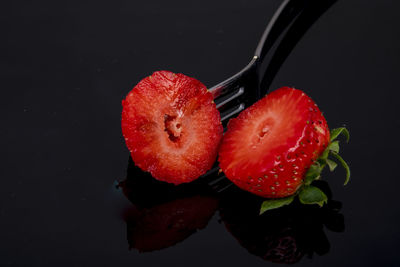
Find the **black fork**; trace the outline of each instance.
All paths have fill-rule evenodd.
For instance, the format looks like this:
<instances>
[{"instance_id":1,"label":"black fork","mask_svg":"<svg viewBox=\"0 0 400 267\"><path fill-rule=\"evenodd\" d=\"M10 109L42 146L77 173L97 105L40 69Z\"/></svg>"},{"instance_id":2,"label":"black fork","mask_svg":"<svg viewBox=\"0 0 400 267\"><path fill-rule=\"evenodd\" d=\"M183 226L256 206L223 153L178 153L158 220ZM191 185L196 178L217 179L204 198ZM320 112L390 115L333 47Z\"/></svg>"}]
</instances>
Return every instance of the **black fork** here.
<instances>
[{"instance_id":1,"label":"black fork","mask_svg":"<svg viewBox=\"0 0 400 267\"><path fill-rule=\"evenodd\" d=\"M258 44L253 57L248 65L236 74L222 82L209 89L213 95L215 103L221 114L221 119L224 126L227 126L228 121L244 109L259 100L268 90L273 79L284 61L304 34L313 24L336 0L284 0L281 4L270 20ZM231 184L228 180L221 184L221 180L225 180L223 175L217 179L213 179L209 184L223 189ZM265 67L264 60L275 44L276 48L275 51L270 57L269 64ZM220 167L216 166L203 176L205 177L217 173ZM280 43L276 44L279 39Z\"/></svg>"},{"instance_id":2,"label":"black fork","mask_svg":"<svg viewBox=\"0 0 400 267\"><path fill-rule=\"evenodd\" d=\"M214 95L214 99L218 109L221 113L221 120L225 126L228 120L245 108L251 105L261 98L266 93L271 82L276 73L283 62L290 53L292 49L307 30L336 0L284 0L275 13L268 24L258 44L253 57L248 65L236 74L224 81L210 88L210 92ZM282 39L276 51L275 55L280 57L272 56L270 64L264 74L261 73L263 62L266 56L278 39Z\"/></svg>"}]
</instances>

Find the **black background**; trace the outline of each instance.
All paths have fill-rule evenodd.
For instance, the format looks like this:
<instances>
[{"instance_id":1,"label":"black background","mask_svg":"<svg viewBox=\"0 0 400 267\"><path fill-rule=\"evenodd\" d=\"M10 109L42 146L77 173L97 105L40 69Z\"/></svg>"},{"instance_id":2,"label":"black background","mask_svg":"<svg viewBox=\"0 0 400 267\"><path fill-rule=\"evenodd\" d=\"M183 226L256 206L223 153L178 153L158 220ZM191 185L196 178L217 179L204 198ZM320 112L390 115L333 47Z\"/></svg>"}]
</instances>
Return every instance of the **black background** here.
<instances>
[{"instance_id":1,"label":"black background","mask_svg":"<svg viewBox=\"0 0 400 267\"><path fill-rule=\"evenodd\" d=\"M279 4L279 0L231 1L116 1L12 1L1 8L0 113L1 180L0 193L0 266L82 266L93 265L116 266L263 266L272 264L248 253L223 227L216 214L206 229L195 234L175 246L152 253L140 253L128 249L125 223L119 214L130 203L115 187L115 181L125 178L128 156L120 128L121 100L138 81L156 70L165 69L195 77L210 87L240 70L250 59L264 27ZM287 85L302 89L318 103L332 128L346 124L351 133L351 142L342 148L342 155L351 165L352 179L347 187L342 187L344 173L341 169L328 176L335 199L342 201L346 227L345 233L327 233L331 246L329 254L302 259L298 265L323 266L399 266L400 262L398 251L400 239L400 211L398 207L399 175L398 109L400 57L399 1L339 0L311 27L287 59L274 80L271 89Z\"/></svg>"}]
</instances>

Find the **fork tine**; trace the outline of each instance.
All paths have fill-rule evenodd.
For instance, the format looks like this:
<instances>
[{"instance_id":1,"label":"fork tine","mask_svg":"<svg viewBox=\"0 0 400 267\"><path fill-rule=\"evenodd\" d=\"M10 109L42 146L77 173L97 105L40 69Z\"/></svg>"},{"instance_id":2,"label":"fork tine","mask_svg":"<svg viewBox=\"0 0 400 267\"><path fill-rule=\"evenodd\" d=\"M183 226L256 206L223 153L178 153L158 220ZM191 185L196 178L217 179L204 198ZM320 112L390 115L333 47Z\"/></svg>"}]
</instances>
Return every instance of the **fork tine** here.
<instances>
[{"instance_id":1,"label":"fork tine","mask_svg":"<svg viewBox=\"0 0 400 267\"><path fill-rule=\"evenodd\" d=\"M221 121L224 122L229 118L243 110L244 110L245 106L245 104L243 103L240 104L224 112L222 112L221 117Z\"/></svg>"},{"instance_id":2,"label":"fork tine","mask_svg":"<svg viewBox=\"0 0 400 267\"><path fill-rule=\"evenodd\" d=\"M221 100L220 101L216 102L216 107L219 108L226 104L227 103L239 97L240 96L244 93L244 87L240 87L239 89L230 94L228 94L224 99L223 97L217 98Z\"/></svg>"}]
</instances>

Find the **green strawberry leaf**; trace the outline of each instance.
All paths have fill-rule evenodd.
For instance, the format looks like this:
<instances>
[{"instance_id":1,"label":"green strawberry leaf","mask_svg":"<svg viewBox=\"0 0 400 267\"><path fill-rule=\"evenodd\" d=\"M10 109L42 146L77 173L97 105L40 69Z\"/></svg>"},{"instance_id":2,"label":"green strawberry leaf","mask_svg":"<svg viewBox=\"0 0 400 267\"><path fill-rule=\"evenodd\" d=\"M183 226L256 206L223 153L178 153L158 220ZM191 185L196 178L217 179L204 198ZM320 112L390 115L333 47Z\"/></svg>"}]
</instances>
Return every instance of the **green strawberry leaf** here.
<instances>
[{"instance_id":1,"label":"green strawberry leaf","mask_svg":"<svg viewBox=\"0 0 400 267\"><path fill-rule=\"evenodd\" d=\"M346 186L350 179L350 169L348 165L339 154L333 151L331 151L331 153L341 164L345 170L346 172L346 178L344 184L344 186L345 184Z\"/></svg>"},{"instance_id":2,"label":"green strawberry leaf","mask_svg":"<svg viewBox=\"0 0 400 267\"><path fill-rule=\"evenodd\" d=\"M329 146L328 146L321 155L318 159L318 160L322 160L323 161L328 158L329 154L330 151Z\"/></svg>"},{"instance_id":3,"label":"green strawberry leaf","mask_svg":"<svg viewBox=\"0 0 400 267\"><path fill-rule=\"evenodd\" d=\"M276 209L286 205L288 205L293 202L295 195L291 195L293 196L285 197L286 198L272 199L266 200L262 203L260 211L260 215L269 210Z\"/></svg>"},{"instance_id":4,"label":"green strawberry leaf","mask_svg":"<svg viewBox=\"0 0 400 267\"><path fill-rule=\"evenodd\" d=\"M323 167L322 168L320 164L318 161L311 165L306 174L305 179L305 184L308 185L312 183L312 181L313 181L319 178L322 171Z\"/></svg>"},{"instance_id":5,"label":"green strawberry leaf","mask_svg":"<svg viewBox=\"0 0 400 267\"><path fill-rule=\"evenodd\" d=\"M302 204L317 204L321 207L328 201L327 197L323 191L322 191L318 188L314 186L306 186L300 191L299 195L299 199Z\"/></svg>"},{"instance_id":6,"label":"green strawberry leaf","mask_svg":"<svg viewBox=\"0 0 400 267\"><path fill-rule=\"evenodd\" d=\"M326 161L328 159L318 158L317 161L319 163L321 171L322 173L322 171L326 165L327 164Z\"/></svg>"},{"instance_id":7,"label":"green strawberry leaf","mask_svg":"<svg viewBox=\"0 0 400 267\"><path fill-rule=\"evenodd\" d=\"M328 151L333 151L337 153L339 153L339 141L335 141L331 142L327 148L328 149L330 150Z\"/></svg>"},{"instance_id":8,"label":"green strawberry leaf","mask_svg":"<svg viewBox=\"0 0 400 267\"><path fill-rule=\"evenodd\" d=\"M311 185L313 181L319 179L322 171L327 164L331 172L339 165L335 161L328 159L329 155L333 155L336 159L344 168L346 172L346 178L344 184L345 185L350 181L350 169L348 165L339 154L339 141L337 139L339 135L343 134L348 142L350 137L349 132L346 128L342 127L331 130L331 138L330 143L320 156L308 169L304 180L304 184L296 194L285 198L265 200L262 204L260 210L260 215L269 210L276 209L294 202L293 201L297 194L301 204L316 204L322 207L328 200L326 194L317 187Z\"/></svg>"},{"instance_id":9,"label":"green strawberry leaf","mask_svg":"<svg viewBox=\"0 0 400 267\"><path fill-rule=\"evenodd\" d=\"M334 169L337 167L337 163L329 159L326 159L326 162L329 167L329 168L331 172L335 170Z\"/></svg>"},{"instance_id":10,"label":"green strawberry leaf","mask_svg":"<svg viewBox=\"0 0 400 267\"><path fill-rule=\"evenodd\" d=\"M350 137L350 135L348 130L344 127L339 127L341 128L332 129L330 133L331 139L331 141L335 140L340 134L342 134L346 137L346 141L348 144Z\"/></svg>"}]
</instances>

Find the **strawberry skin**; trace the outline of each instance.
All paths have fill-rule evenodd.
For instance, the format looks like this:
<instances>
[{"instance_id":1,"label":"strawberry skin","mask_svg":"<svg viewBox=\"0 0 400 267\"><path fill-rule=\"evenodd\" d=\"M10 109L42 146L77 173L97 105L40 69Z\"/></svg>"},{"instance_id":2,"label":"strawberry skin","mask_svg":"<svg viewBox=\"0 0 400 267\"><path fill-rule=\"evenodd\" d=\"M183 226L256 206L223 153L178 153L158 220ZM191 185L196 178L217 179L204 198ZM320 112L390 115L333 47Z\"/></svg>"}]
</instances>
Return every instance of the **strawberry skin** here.
<instances>
[{"instance_id":1,"label":"strawberry skin","mask_svg":"<svg viewBox=\"0 0 400 267\"><path fill-rule=\"evenodd\" d=\"M158 71L145 78L137 84L122 102L123 109L121 125L126 144L136 165L143 170L151 173L154 178L170 183L179 184L193 181L212 167L216 157L223 130L220 120L220 115L213 101L213 97L202 83L195 79L181 74L177 74L167 71Z\"/></svg>"},{"instance_id":2,"label":"strawberry skin","mask_svg":"<svg viewBox=\"0 0 400 267\"><path fill-rule=\"evenodd\" d=\"M228 178L240 188L265 198L279 198L289 196L295 193L302 184L306 172L310 166L326 148L329 142L330 135L327 123L321 112L313 100L301 91L293 88L283 87L269 94L250 107L240 113L238 117L231 120L228 124L228 129L223 138L220 149L219 156L220 167Z\"/></svg>"}]
</instances>

